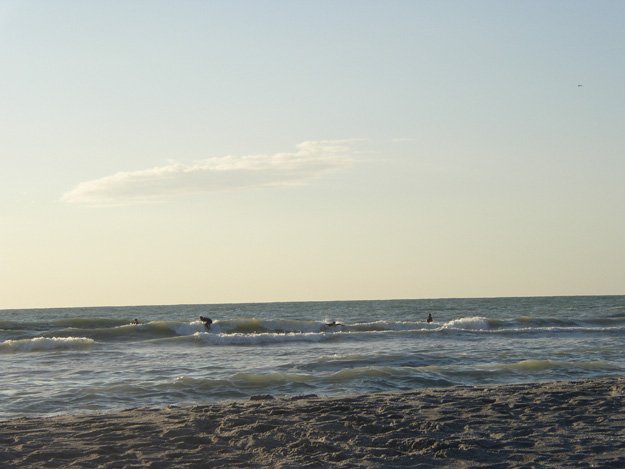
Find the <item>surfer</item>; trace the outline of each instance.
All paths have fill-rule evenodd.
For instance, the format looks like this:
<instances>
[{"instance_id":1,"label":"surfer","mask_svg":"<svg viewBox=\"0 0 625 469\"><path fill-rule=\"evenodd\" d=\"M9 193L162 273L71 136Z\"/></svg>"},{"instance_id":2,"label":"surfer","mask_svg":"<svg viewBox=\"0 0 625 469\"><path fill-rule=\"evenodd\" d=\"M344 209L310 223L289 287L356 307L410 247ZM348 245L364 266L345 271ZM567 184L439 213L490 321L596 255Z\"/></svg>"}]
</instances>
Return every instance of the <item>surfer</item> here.
<instances>
[{"instance_id":1,"label":"surfer","mask_svg":"<svg viewBox=\"0 0 625 469\"><path fill-rule=\"evenodd\" d=\"M327 323L326 326L330 327L339 326L343 326L343 324L339 323L335 322L337 321L332 321L331 323Z\"/></svg>"},{"instance_id":2,"label":"surfer","mask_svg":"<svg viewBox=\"0 0 625 469\"><path fill-rule=\"evenodd\" d=\"M430 315L429 313L426 321L427 323L431 323L433 320L431 313Z\"/></svg>"},{"instance_id":3,"label":"surfer","mask_svg":"<svg viewBox=\"0 0 625 469\"><path fill-rule=\"evenodd\" d=\"M131 323L135 325L139 325L141 323L138 321L139 320L135 318L133 322Z\"/></svg>"},{"instance_id":4,"label":"surfer","mask_svg":"<svg viewBox=\"0 0 625 469\"><path fill-rule=\"evenodd\" d=\"M200 316L200 320L204 323L204 327L205 326L207 330L210 330L210 325L212 324L212 320L209 318L205 318L207 317Z\"/></svg>"}]
</instances>

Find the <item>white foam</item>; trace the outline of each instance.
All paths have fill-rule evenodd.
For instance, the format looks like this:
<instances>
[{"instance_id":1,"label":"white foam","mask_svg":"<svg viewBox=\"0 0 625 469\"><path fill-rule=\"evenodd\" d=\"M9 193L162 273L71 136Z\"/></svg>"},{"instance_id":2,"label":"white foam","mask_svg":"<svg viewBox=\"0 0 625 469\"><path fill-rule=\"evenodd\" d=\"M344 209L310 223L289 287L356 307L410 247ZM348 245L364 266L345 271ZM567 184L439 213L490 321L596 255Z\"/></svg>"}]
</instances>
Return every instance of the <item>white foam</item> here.
<instances>
[{"instance_id":1,"label":"white foam","mask_svg":"<svg viewBox=\"0 0 625 469\"><path fill-rule=\"evenodd\" d=\"M0 343L0 352L5 353L28 352L51 350L72 350L89 348L96 342L92 339L81 337L39 337L31 339L9 340Z\"/></svg>"},{"instance_id":2,"label":"white foam","mask_svg":"<svg viewBox=\"0 0 625 469\"><path fill-rule=\"evenodd\" d=\"M489 329L488 319L484 317L470 317L468 318L462 318L450 321L442 326L442 329L454 329L477 330L482 330Z\"/></svg>"},{"instance_id":3,"label":"white foam","mask_svg":"<svg viewBox=\"0 0 625 469\"><path fill-rule=\"evenodd\" d=\"M329 339L327 335L315 333L281 333L239 334L241 333L229 334L218 334L207 332L193 334L195 337L205 343L216 345L253 345L300 342L318 342Z\"/></svg>"}]
</instances>

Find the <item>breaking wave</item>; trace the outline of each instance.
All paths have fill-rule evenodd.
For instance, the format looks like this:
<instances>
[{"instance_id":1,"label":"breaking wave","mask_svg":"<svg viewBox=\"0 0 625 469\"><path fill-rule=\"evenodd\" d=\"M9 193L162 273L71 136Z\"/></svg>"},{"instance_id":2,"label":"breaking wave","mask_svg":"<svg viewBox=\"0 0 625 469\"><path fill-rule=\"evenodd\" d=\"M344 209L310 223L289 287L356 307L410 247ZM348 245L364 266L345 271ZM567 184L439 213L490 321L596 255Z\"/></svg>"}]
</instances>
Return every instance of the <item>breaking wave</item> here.
<instances>
[{"instance_id":1,"label":"breaking wave","mask_svg":"<svg viewBox=\"0 0 625 469\"><path fill-rule=\"evenodd\" d=\"M0 343L0 353L31 352L57 350L83 350L94 346L95 340L83 337L39 337L31 339L9 340Z\"/></svg>"}]
</instances>

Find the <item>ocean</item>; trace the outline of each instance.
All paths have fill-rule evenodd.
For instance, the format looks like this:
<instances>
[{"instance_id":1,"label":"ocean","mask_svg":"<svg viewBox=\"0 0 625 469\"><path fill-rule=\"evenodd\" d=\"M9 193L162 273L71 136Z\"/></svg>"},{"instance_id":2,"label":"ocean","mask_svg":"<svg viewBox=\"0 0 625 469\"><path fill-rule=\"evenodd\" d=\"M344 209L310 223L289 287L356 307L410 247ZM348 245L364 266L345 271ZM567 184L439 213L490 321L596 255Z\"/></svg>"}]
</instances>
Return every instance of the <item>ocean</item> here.
<instances>
[{"instance_id":1,"label":"ocean","mask_svg":"<svg viewBox=\"0 0 625 469\"><path fill-rule=\"evenodd\" d=\"M141 407L159 407L250 399L254 395L290 396L307 395L328 396L460 385L481 385L536 382L623 375L625 367L625 296L553 297L314 302L0 310L0 419L113 411ZM208 331L198 317L208 316L214 320ZM425 322L429 313L434 321Z\"/></svg>"}]
</instances>

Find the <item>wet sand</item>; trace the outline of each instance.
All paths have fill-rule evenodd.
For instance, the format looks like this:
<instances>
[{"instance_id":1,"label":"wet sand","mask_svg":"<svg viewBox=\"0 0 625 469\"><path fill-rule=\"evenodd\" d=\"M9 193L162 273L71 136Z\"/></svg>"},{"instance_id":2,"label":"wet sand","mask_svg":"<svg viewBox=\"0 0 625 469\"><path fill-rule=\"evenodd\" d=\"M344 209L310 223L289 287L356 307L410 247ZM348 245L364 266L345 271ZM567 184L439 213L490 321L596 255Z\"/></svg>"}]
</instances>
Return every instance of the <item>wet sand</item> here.
<instances>
[{"instance_id":1,"label":"wet sand","mask_svg":"<svg viewBox=\"0 0 625 469\"><path fill-rule=\"evenodd\" d=\"M510 467L625 467L625 378L603 378L587 380L514 385L443 388L326 398L304 396L288 399L274 399L269 396L256 396L248 401L161 409L134 409L115 413L21 419L0 422L0 467L239 467L452 467L456 468L485 467L499 468Z\"/></svg>"}]
</instances>

